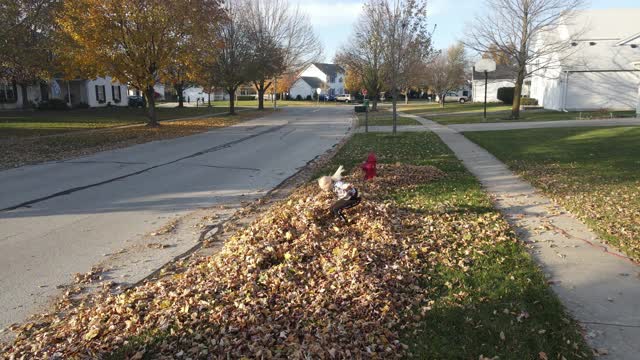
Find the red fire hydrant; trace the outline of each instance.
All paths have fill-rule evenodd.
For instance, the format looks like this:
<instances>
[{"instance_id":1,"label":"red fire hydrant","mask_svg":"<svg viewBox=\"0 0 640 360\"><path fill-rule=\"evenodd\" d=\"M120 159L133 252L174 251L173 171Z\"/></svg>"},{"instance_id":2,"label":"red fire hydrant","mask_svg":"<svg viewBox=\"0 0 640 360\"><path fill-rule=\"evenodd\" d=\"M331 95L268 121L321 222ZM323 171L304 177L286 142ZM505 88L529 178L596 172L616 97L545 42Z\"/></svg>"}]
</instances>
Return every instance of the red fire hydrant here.
<instances>
[{"instance_id":1,"label":"red fire hydrant","mask_svg":"<svg viewBox=\"0 0 640 360\"><path fill-rule=\"evenodd\" d=\"M367 160L363 163L361 167L365 174L365 180L373 179L376 175L376 167L377 159L374 153L372 151L368 156Z\"/></svg>"}]
</instances>

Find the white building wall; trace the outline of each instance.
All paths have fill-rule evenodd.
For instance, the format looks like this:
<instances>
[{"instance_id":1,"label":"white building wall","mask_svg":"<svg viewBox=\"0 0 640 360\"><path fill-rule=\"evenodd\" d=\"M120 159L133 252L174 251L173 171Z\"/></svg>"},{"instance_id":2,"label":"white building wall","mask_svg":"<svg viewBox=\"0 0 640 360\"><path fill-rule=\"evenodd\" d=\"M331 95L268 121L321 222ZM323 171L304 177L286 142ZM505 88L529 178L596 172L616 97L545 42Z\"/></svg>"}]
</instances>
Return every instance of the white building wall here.
<instances>
[{"instance_id":1,"label":"white building wall","mask_svg":"<svg viewBox=\"0 0 640 360\"><path fill-rule=\"evenodd\" d=\"M313 94L314 89L311 88L311 86L301 79L297 79L291 87L290 92L290 96L293 100L294 99L299 95L304 99L309 95Z\"/></svg>"},{"instance_id":2,"label":"white building wall","mask_svg":"<svg viewBox=\"0 0 640 360\"><path fill-rule=\"evenodd\" d=\"M500 101L497 96L498 89L504 87L515 87L515 81L511 80L489 80L487 86L487 102L496 102ZM472 91L473 97L473 102L484 102L485 87L485 83L484 79L475 79L473 82L473 87Z\"/></svg>"},{"instance_id":3,"label":"white building wall","mask_svg":"<svg viewBox=\"0 0 640 360\"><path fill-rule=\"evenodd\" d=\"M620 110L632 110L636 109L638 88L640 84L640 72L586 72L582 73L569 73L567 84L566 101L566 110L595 110L599 109Z\"/></svg>"},{"instance_id":4,"label":"white building wall","mask_svg":"<svg viewBox=\"0 0 640 360\"><path fill-rule=\"evenodd\" d=\"M122 85L118 82L113 82L111 77L108 76L104 78L100 77L93 80L87 80L85 85L86 89L86 103L91 107L104 107L109 105L114 106L128 106L127 93L128 95L128 89L126 85ZM105 97L104 102L98 102L96 91L96 86L104 86L105 92ZM120 87L120 101L118 102L113 99L112 86Z\"/></svg>"},{"instance_id":5,"label":"white building wall","mask_svg":"<svg viewBox=\"0 0 640 360\"><path fill-rule=\"evenodd\" d=\"M344 83L345 77L344 73L337 72L336 74L335 81L330 82L330 77L314 65L311 65L300 74L300 77L313 77L317 78L326 83L329 89L328 91L322 93L333 93L333 95L340 95L345 93Z\"/></svg>"},{"instance_id":6,"label":"white building wall","mask_svg":"<svg viewBox=\"0 0 640 360\"><path fill-rule=\"evenodd\" d=\"M303 77L314 77L319 79L324 82L327 82L328 80L327 76L318 68L314 65L311 65L306 69L298 76Z\"/></svg>"}]
</instances>

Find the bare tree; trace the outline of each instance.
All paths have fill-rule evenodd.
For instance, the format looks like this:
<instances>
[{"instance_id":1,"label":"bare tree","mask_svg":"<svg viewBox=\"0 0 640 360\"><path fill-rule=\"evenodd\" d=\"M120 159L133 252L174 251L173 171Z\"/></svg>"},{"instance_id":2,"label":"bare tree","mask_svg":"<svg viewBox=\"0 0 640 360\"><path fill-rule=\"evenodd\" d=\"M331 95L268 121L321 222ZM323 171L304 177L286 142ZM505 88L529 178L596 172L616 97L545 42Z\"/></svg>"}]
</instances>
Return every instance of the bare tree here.
<instances>
[{"instance_id":1,"label":"bare tree","mask_svg":"<svg viewBox=\"0 0 640 360\"><path fill-rule=\"evenodd\" d=\"M427 19L427 0L370 0L368 4L380 12L380 27L379 32L382 36L383 55L387 85L391 92L392 96L393 124L393 134L397 132L397 100L400 88L410 74L407 69L412 66L418 61L425 59L432 54L431 33L428 28Z\"/></svg>"},{"instance_id":2,"label":"bare tree","mask_svg":"<svg viewBox=\"0 0 640 360\"><path fill-rule=\"evenodd\" d=\"M225 2L225 10L227 17L223 23L211 29L211 43L207 46L203 46L201 50L201 63L207 74L206 78L224 89L229 94L229 114L235 114L235 95L239 86L248 81L248 67L252 58L251 46L246 25L246 18L240 8L241 3L237 0L230 0Z\"/></svg>"},{"instance_id":3,"label":"bare tree","mask_svg":"<svg viewBox=\"0 0 640 360\"><path fill-rule=\"evenodd\" d=\"M348 44L342 47L336 55L334 61L346 69L352 80L357 79L367 92L372 101L372 111L377 111L377 102L384 87L385 76L383 39L380 32L382 27L382 21L381 14L375 6L376 2L371 2L364 5L363 12L360 16L354 28L354 33ZM353 83L356 81L349 81Z\"/></svg>"},{"instance_id":4,"label":"bare tree","mask_svg":"<svg viewBox=\"0 0 640 360\"><path fill-rule=\"evenodd\" d=\"M259 101L258 109L264 109L263 96L273 83L277 77L287 73L297 73L321 56L322 48L318 39L314 34L313 29L307 15L301 12L298 6L294 7L286 0L244 0L244 10L248 32L248 36L251 41L253 58L249 70L249 77L258 91Z\"/></svg>"},{"instance_id":5,"label":"bare tree","mask_svg":"<svg viewBox=\"0 0 640 360\"><path fill-rule=\"evenodd\" d=\"M556 65L559 54L566 54L571 45L570 41L562 40L557 34L559 26L570 21L575 14L584 4L584 0L485 0L486 5L491 11L488 16L484 15L476 17L473 27L469 34L469 40L464 44L480 53L499 53L513 60L517 68L517 72L511 118L515 119L519 118L520 101L524 79L536 72Z\"/></svg>"},{"instance_id":6,"label":"bare tree","mask_svg":"<svg viewBox=\"0 0 640 360\"><path fill-rule=\"evenodd\" d=\"M444 107L446 94L450 91L459 89L465 83L465 70L467 62L465 52L464 45L460 43L449 47L445 52L439 52L430 63L426 65L426 81L429 86L439 97L440 106Z\"/></svg>"}]
</instances>

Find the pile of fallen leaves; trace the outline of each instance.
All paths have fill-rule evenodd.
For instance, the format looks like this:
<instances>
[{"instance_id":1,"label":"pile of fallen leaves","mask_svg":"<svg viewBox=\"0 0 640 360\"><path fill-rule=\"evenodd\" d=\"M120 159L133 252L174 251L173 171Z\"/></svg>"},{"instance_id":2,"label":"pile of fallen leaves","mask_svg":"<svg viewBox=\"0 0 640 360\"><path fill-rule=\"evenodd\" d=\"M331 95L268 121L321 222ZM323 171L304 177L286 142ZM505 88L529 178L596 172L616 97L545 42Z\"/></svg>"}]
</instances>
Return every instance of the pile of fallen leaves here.
<instances>
[{"instance_id":1,"label":"pile of fallen leaves","mask_svg":"<svg viewBox=\"0 0 640 360\"><path fill-rule=\"evenodd\" d=\"M375 182L362 183L360 174L346 178L364 191L365 198L358 207L348 210L351 223L339 226L327 211L334 198L311 184L301 187L288 200L274 206L257 221L231 238L217 256L185 262L183 271L117 294L110 294L107 289L89 305L69 306L63 314L45 315L18 329L17 340L3 352L9 358L97 358L116 351L125 356L138 359L151 354L155 358L309 358L325 358L402 357L407 346L399 342L399 332L418 323L422 315L427 317L433 289L428 286L429 272L438 264L466 269L481 252L475 252L474 246L512 239L507 224L488 218L470 222L455 214L423 214L401 209L383 196L391 188L409 187L443 176L436 168L395 165L383 165Z\"/></svg>"}]
</instances>

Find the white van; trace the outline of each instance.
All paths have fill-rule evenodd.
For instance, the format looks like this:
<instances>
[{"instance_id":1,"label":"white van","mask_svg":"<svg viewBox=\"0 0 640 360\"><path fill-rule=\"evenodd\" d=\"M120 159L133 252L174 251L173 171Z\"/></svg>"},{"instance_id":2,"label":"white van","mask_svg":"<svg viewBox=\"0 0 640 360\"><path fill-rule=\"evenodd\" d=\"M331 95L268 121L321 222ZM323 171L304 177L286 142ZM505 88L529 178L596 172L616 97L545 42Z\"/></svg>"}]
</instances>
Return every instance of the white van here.
<instances>
[{"instance_id":1,"label":"white van","mask_svg":"<svg viewBox=\"0 0 640 360\"><path fill-rule=\"evenodd\" d=\"M336 96L336 101L340 102L344 102L349 103L353 101L353 99L351 95L349 94L344 94Z\"/></svg>"}]
</instances>

